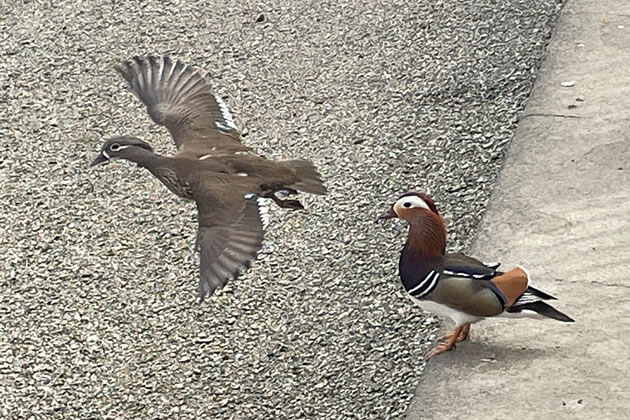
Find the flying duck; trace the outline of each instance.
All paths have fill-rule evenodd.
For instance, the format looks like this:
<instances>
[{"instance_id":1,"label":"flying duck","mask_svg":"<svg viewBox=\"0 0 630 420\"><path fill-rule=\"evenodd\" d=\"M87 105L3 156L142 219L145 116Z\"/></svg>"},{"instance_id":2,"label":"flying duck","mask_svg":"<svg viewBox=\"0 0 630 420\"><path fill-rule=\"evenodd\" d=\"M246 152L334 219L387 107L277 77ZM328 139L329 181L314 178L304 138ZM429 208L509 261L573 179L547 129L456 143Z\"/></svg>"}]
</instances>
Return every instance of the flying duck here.
<instances>
[{"instance_id":1,"label":"flying duck","mask_svg":"<svg viewBox=\"0 0 630 420\"><path fill-rule=\"evenodd\" d=\"M120 65L115 66L115 70L127 81L130 89L143 102L152 120L157 124L168 128L178 152L170 157L156 154L148 143L136 137L122 136L107 139L90 166L104 164L119 158L131 161L147 169L172 192L180 197L194 201L197 205L199 222L196 245L200 251L200 277L198 292L201 301L249 267L262 245L263 235L268 219L267 198L281 207L299 210L304 208L297 199L287 197L303 192L321 195L326 194L326 189L315 166L305 159L273 161L254 154L250 148L240 142L240 133L224 101L213 93L208 83L199 73L183 63L166 57L135 58Z\"/></svg>"},{"instance_id":2,"label":"flying duck","mask_svg":"<svg viewBox=\"0 0 630 420\"><path fill-rule=\"evenodd\" d=\"M450 318L455 324L455 330L441 338L439 344L427 353L428 358L452 349L456 343L468 339L471 324L495 316L550 318L565 322L575 322L570 317L555 309L545 301L557 298L529 285L530 276L525 268L518 266L507 271L498 271L499 263L488 264L460 253L446 253L446 228L433 200L423 193L409 192L401 196L379 219L401 218L409 224L408 237L399 259L399 274L406 293L425 310L441 317Z\"/></svg>"}]
</instances>

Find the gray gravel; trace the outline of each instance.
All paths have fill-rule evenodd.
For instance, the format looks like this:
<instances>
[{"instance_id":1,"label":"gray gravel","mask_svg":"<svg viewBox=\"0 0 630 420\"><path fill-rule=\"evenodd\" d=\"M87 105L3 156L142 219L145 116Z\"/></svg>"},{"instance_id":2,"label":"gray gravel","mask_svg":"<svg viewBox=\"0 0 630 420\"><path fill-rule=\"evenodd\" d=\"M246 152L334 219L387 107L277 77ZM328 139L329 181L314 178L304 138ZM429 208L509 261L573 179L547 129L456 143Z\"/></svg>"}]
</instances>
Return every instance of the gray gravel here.
<instances>
[{"instance_id":1,"label":"gray gravel","mask_svg":"<svg viewBox=\"0 0 630 420\"><path fill-rule=\"evenodd\" d=\"M53 0L16 2L0 0L0 110L0 223L2 227L0 289L0 417L94 418L373 419L401 418L423 369L423 354L439 326L403 297L395 268L405 229L398 223L375 225L372 221L398 193L417 187L432 193L448 220L453 248L466 247L472 239L559 11L559 0L320 1L309 4L287 0L230 2L187 1L163 2ZM224 96L245 134L245 141L266 156L276 158L308 157L318 163L332 193L326 197L306 197L307 213L274 210L264 252L249 272L201 306L196 301L197 256L191 253L195 229L194 206L176 198L146 172L124 162L91 171L86 167L106 136L125 133L139 135L165 153L174 151L166 132L150 123L138 100L125 90L110 66L134 54L169 53L208 72L218 93Z\"/></svg>"}]
</instances>

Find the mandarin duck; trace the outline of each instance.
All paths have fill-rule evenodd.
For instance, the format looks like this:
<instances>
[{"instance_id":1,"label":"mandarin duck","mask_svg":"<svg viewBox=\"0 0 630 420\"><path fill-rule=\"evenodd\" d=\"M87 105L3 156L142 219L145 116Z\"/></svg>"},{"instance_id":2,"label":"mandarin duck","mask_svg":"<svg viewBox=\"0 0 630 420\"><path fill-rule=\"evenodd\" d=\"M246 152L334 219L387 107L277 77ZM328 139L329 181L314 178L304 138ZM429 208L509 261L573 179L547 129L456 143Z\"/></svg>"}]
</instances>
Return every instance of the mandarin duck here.
<instances>
[{"instance_id":1,"label":"mandarin duck","mask_svg":"<svg viewBox=\"0 0 630 420\"><path fill-rule=\"evenodd\" d=\"M200 277L198 292L201 301L249 267L262 245L263 235L268 219L267 198L281 207L293 209L304 209L299 200L286 198L302 192L323 195L326 189L314 165L306 160L271 161L256 155L240 141L240 134L225 103L213 93L208 83L200 74L181 62L168 58L134 58L114 68L127 82L131 90L143 102L152 120L169 131L178 151L174 156L157 155L148 143L135 137L123 136L107 139L90 166L107 163L114 159L125 159L147 169L171 191L178 196L195 202L198 210L198 228L196 246L200 251Z\"/></svg>"},{"instance_id":2,"label":"mandarin duck","mask_svg":"<svg viewBox=\"0 0 630 420\"><path fill-rule=\"evenodd\" d=\"M428 352L427 359L454 348L455 344L468 338L471 324L494 316L549 318L564 322L575 322L571 318L545 302L556 298L529 285L530 276L525 268L518 266L507 271L498 271L499 263L485 263L461 253L446 253L446 228L433 200L423 193L410 192L401 196L378 220L397 218L407 221L409 226L408 237L399 259L399 273L404 289L411 299L425 310L442 317L451 319L455 324L455 330L441 338L439 344Z\"/></svg>"}]
</instances>

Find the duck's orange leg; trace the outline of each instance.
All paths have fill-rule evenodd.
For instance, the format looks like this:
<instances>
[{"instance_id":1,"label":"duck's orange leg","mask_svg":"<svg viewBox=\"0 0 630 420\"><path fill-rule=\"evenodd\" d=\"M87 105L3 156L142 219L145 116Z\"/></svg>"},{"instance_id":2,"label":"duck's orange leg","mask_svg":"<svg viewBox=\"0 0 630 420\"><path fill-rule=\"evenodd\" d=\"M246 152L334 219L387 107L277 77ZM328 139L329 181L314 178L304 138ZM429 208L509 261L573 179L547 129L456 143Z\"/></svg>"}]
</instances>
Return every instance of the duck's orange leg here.
<instances>
[{"instance_id":1,"label":"duck's orange leg","mask_svg":"<svg viewBox=\"0 0 630 420\"><path fill-rule=\"evenodd\" d=\"M460 342L467 340L469 336L471 325L472 324L468 323L462 326L462 330L456 340L457 343ZM454 333L455 332L450 332L445 334L437 340L441 341L451 339Z\"/></svg>"},{"instance_id":2,"label":"duck's orange leg","mask_svg":"<svg viewBox=\"0 0 630 420\"><path fill-rule=\"evenodd\" d=\"M455 329L451 336L449 340L445 342L439 344L433 348L427 353L426 358L427 359L449 350L453 349L458 338L462 332L464 326L460 326Z\"/></svg>"}]
</instances>

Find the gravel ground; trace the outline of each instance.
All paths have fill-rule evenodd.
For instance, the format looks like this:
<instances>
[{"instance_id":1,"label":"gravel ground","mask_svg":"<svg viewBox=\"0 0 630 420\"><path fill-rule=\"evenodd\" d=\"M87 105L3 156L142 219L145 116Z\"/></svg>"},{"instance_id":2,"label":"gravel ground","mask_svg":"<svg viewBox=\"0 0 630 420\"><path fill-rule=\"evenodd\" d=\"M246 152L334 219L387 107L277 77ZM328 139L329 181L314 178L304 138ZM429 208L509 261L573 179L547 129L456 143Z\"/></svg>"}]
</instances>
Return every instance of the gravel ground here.
<instances>
[{"instance_id":1,"label":"gravel ground","mask_svg":"<svg viewBox=\"0 0 630 420\"><path fill-rule=\"evenodd\" d=\"M405 230L397 223L374 225L373 220L397 194L416 187L432 193L449 222L452 249L465 247L471 242L556 19L561 0L325 1L312 2L276 1L164 2L48 0L11 2L0 0L0 57L0 188L1 260L0 289L0 416L4 418L42 418L382 419L402 417L424 366L423 355L439 324L410 304L400 291L396 265ZM165 154L175 150L164 130L152 125L138 101L126 91L111 65L136 54L168 53L208 72L216 89L226 100L245 133L244 142L272 158L304 157L316 161L330 188L328 197L306 197L307 213L274 210L263 253L248 273L201 306L196 301L197 260L190 250L195 238L195 207L173 196L147 172L123 162L90 171L87 166L107 135L138 134Z\"/></svg>"}]
</instances>

